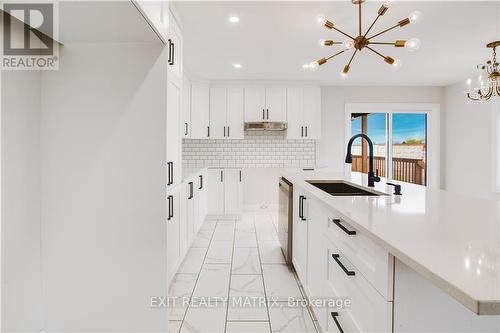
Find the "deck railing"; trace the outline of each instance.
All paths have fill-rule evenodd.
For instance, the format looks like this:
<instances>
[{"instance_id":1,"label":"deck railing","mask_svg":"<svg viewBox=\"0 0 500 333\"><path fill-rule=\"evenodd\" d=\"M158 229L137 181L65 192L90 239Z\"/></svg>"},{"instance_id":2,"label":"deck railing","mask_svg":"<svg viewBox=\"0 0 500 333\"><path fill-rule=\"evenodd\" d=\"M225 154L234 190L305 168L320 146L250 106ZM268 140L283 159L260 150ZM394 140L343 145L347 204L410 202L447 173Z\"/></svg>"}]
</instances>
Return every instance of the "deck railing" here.
<instances>
[{"instance_id":1,"label":"deck railing","mask_svg":"<svg viewBox=\"0 0 500 333\"><path fill-rule=\"evenodd\" d=\"M426 185L425 172L425 163L423 159L397 158L393 158L392 160L393 179L400 181L422 185ZM386 166L385 157L381 156L374 156L374 166L377 171L378 168L379 176L386 177ZM353 155L352 171L363 172L362 161L362 157L358 155ZM368 160L365 164L368 165Z\"/></svg>"}]
</instances>

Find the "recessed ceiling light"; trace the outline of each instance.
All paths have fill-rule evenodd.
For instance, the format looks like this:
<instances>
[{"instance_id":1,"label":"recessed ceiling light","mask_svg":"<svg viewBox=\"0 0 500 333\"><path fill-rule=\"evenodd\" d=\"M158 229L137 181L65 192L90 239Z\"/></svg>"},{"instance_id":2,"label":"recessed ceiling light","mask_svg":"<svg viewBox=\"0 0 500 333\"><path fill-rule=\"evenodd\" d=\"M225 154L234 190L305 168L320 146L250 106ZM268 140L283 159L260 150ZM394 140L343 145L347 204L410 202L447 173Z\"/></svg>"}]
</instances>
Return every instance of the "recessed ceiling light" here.
<instances>
[{"instance_id":1,"label":"recessed ceiling light","mask_svg":"<svg viewBox=\"0 0 500 333\"><path fill-rule=\"evenodd\" d=\"M238 63L234 63L233 66L233 67L238 69L242 67L242 65Z\"/></svg>"},{"instance_id":2,"label":"recessed ceiling light","mask_svg":"<svg viewBox=\"0 0 500 333\"><path fill-rule=\"evenodd\" d=\"M233 23L238 23L240 19L238 18L240 17L235 16L231 16L229 19L230 22Z\"/></svg>"}]
</instances>

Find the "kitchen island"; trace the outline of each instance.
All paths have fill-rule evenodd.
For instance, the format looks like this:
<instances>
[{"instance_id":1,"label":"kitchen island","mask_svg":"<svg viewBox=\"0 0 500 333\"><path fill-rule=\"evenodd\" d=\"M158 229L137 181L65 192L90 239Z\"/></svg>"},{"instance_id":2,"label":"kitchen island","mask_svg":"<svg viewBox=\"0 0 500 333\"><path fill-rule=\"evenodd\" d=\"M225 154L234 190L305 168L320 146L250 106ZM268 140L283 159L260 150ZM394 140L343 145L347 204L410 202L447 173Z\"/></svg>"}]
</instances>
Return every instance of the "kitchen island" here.
<instances>
[{"instance_id":1,"label":"kitchen island","mask_svg":"<svg viewBox=\"0 0 500 333\"><path fill-rule=\"evenodd\" d=\"M346 315L342 319L342 311L318 310L314 311L324 330L333 330L404 331L500 331L500 206L498 202L478 199L402 182L402 196L393 195L394 187L386 185L384 178L372 188L366 187L367 176L355 172L348 176L326 171L284 171L282 176L294 185L293 218L293 264L308 295L312 297L323 295L352 298L352 308L344 311ZM334 196L307 182L308 180L325 181L343 181L374 193L369 196Z\"/></svg>"}]
</instances>

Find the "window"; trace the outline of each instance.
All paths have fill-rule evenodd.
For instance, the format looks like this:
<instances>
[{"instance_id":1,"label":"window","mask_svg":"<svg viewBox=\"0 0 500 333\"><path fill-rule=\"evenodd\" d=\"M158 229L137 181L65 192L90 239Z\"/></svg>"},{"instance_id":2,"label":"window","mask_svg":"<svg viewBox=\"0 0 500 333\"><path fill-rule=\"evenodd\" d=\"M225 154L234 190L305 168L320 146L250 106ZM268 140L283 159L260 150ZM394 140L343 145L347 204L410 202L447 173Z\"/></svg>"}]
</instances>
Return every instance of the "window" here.
<instances>
[{"instance_id":1,"label":"window","mask_svg":"<svg viewBox=\"0 0 500 333\"><path fill-rule=\"evenodd\" d=\"M374 145L374 166L380 177L421 185L428 185L429 175L429 149L428 145L429 135L430 110L426 111L419 107L414 110L408 105L404 108L388 105L384 107L377 105L370 106L353 104L346 108L346 114L349 118L349 138L353 135L360 133L368 134ZM351 166L351 171L368 173L368 146L365 140L357 139L353 144L352 152L353 156L353 162Z\"/></svg>"}]
</instances>

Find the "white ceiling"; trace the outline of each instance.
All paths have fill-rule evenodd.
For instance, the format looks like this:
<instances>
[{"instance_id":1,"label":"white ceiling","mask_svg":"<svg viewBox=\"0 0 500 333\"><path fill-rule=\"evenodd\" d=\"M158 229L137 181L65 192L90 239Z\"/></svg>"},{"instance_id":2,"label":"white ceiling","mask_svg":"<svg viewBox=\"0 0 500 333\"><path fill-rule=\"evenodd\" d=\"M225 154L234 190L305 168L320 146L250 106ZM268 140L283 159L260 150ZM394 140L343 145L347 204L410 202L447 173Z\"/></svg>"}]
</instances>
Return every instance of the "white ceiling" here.
<instances>
[{"instance_id":1,"label":"white ceiling","mask_svg":"<svg viewBox=\"0 0 500 333\"><path fill-rule=\"evenodd\" d=\"M220 2L176 2L175 8L183 29L185 57L185 65L189 72L207 80L273 80L316 81L322 84L338 85L445 85L464 80L472 75L477 64L490 58L492 52L484 47L487 42L500 39L500 1L437 2L433 1L421 2L393 1L389 10L377 23L371 32L378 32L393 25L414 10L420 10L423 15L419 24L398 28L380 37L382 42L417 37L423 42L419 51L413 52L388 46L376 47L383 53L402 60L402 67L396 72L380 58L366 49L356 56L347 79L340 78L339 73L350 57L350 53L341 55L322 66L315 72L303 69L301 65L336 52L340 46L329 49L322 48L317 44L320 38L345 39L339 33L327 30L317 23L317 17L321 14L333 21L336 26L354 36L357 28L357 9L349 0L338 2L242 2L238 1ZM363 24L365 28L371 24L382 2L368 1L363 7ZM240 16L240 22L234 25L227 20L232 15ZM243 67L237 70L232 67L232 63L241 63Z\"/></svg>"}]
</instances>

